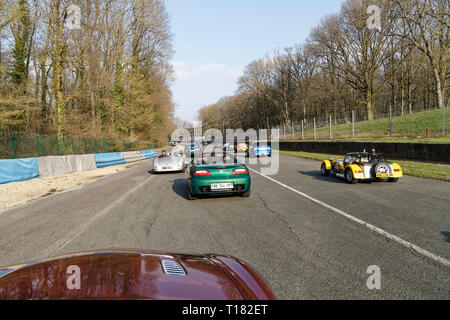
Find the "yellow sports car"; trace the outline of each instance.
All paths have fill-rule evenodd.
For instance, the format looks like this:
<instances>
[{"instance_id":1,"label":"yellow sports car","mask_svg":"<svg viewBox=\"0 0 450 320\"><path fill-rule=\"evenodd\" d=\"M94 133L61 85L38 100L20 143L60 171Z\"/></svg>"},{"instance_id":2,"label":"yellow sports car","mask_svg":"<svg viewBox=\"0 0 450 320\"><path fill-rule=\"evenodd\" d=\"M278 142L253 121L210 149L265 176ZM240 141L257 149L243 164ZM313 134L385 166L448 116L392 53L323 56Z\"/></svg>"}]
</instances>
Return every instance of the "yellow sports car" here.
<instances>
[{"instance_id":1,"label":"yellow sports car","mask_svg":"<svg viewBox=\"0 0 450 320\"><path fill-rule=\"evenodd\" d=\"M381 153L376 153L374 149L371 153L365 152L353 153L348 153L343 160L335 160L332 158L323 161L321 167L321 172L323 176L333 175L339 178L344 178L348 184L355 184L362 180L382 181L397 182L403 175L402 169L398 163L386 161L386 155Z\"/></svg>"}]
</instances>

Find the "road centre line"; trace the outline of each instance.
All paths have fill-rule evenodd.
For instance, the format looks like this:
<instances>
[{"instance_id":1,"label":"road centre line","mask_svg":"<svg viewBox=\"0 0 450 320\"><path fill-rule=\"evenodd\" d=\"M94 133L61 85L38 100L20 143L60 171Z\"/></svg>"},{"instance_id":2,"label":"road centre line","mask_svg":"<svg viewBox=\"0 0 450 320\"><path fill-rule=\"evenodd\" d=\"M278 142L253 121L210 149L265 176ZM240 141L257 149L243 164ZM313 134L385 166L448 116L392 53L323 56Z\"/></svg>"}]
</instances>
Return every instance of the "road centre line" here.
<instances>
[{"instance_id":1,"label":"road centre line","mask_svg":"<svg viewBox=\"0 0 450 320\"><path fill-rule=\"evenodd\" d=\"M447 267L450 267L450 261L442 257L436 255L420 247L398 237L389 233L384 230L366 222L347 213L331 206L302 192L295 189L253 169L248 168L253 172L283 187L313 202L339 214L346 218L350 220L366 227L371 230L412 250Z\"/></svg>"}]
</instances>

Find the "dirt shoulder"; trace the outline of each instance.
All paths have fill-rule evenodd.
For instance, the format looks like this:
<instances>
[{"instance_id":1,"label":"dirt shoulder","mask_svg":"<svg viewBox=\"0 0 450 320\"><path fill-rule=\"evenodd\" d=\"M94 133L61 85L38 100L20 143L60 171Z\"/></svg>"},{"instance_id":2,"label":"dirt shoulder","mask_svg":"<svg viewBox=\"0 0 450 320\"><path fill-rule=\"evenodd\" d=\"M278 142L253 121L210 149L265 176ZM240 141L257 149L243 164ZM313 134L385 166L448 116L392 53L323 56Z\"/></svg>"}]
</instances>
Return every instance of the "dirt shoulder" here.
<instances>
[{"instance_id":1,"label":"dirt shoulder","mask_svg":"<svg viewBox=\"0 0 450 320\"><path fill-rule=\"evenodd\" d=\"M147 160L142 160L142 161L113 166L102 168L98 168L94 170L51 177L30 180L5 184L0 184L0 211L18 206L27 202L59 192L66 191L71 189L112 174L131 168L140 163Z\"/></svg>"}]
</instances>

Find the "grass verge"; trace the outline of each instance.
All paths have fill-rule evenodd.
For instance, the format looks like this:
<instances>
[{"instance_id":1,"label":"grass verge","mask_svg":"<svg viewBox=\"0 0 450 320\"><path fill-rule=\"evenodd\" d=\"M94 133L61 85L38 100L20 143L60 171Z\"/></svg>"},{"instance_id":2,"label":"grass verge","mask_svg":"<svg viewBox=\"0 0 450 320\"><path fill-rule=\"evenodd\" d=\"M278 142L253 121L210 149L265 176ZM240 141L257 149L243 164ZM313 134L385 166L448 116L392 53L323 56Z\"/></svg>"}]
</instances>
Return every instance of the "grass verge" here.
<instances>
[{"instance_id":1,"label":"grass verge","mask_svg":"<svg viewBox=\"0 0 450 320\"><path fill-rule=\"evenodd\" d=\"M440 143L445 143L449 141L448 129L445 136L442 135L442 109L436 109L429 111L425 111L412 114L406 114L403 116L393 117L392 122L392 130L393 138L389 137L390 131L389 118L380 119L368 121L360 121L355 123L355 132L356 138L375 140L395 142L396 140L400 142L417 142ZM332 125L333 139L351 138L352 134L352 123ZM318 127L316 131L317 139L329 139L329 125L322 127ZM304 131L305 138L309 140L313 139L314 134L312 128L309 128ZM450 128L450 123L449 108L446 108L445 127ZM426 138L426 131L428 127L431 137ZM297 132L296 139L301 139L301 133Z\"/></svg>"},{"instance_id":2,"label":"grass verge","mask_svg":"<svg viewBox=\"0 0 450 320\"><path fill-rule=\"evenodd\" d=\"M399 163L402 168L405 175L414 176L424 178L428 178L446 181L450 181L450 165L407 161L394 161ZM284 155L297 157L321 161L331 156L337 159L344 156L341 155L331 155L327 154L311 153L296 151L279 151L280 154Z\"/></svg>"},{"instance_id":3,"label":"grass verge","mask_svg":"<svg viewBox=\"0 0 450 320\"><path fill-rule=\"evenodd\" d=\"M320 139L312 140L314 139L301 140L295 139L297 140L282 140L280 141L293 142L369 142L392 143L424 143L435 144L450 143L450 135L448 136L435 137L427 138L400 137L378 137L370 138L350 138L326 139Z\"/></svg>"}]
</instances>

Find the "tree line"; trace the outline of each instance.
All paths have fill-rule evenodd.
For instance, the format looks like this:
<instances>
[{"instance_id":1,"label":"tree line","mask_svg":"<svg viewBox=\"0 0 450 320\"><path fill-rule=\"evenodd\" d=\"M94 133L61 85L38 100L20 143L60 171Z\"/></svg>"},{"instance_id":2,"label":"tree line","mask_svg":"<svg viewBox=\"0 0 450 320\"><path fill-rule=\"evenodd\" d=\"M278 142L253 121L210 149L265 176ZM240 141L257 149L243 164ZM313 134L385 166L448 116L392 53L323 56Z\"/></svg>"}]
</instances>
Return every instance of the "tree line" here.
<instances>
[{"instance_id":1,"label":"tree line","mask_svg":"<svg viewBox=\"0 0 450 320\"><path fill-rule=\"evenodd\" d=\"M221 98L218 102L202 108L197 116L205 128L219 128L223 130L229 128L268 128L307 120L328 121L330 115L334 121L350 121L354 110L358 120L371 120L387 113L391 106L398 115L444 107L449 99L449 0L346 0L338 13L326 16L312 30L306 41L281 50L276 50L271 54L249 64L238 81L238 88L234 96ZM380 28L369 28L373 12L367 9L374 3L380 8Z\"/></svg>"},{"instance_id":2,"label":"tree line","mask_svg":"<svg viewBox=\"0 0 450 320\"><path fill-rule=\"evenodd\" d=\"M166 142L167 136L173 128L174 105L169 87L174 74L169 61L172 56L172 36L169 25L169 20L163 0L0 0L0 131L66 135L101 136L157 143Z\"/></svg>"}]
</instances>

